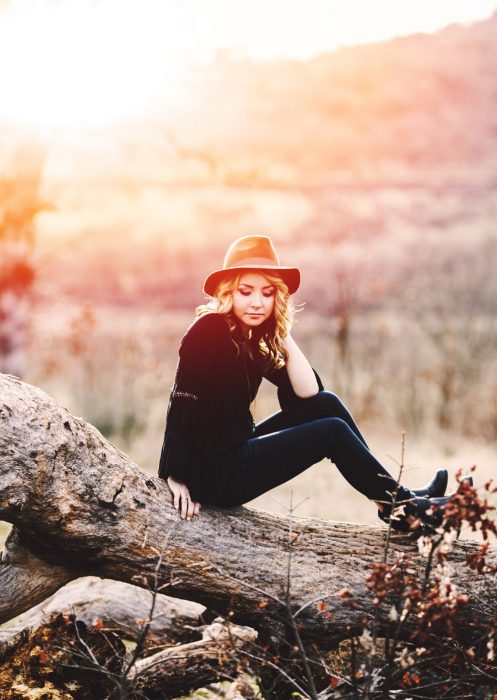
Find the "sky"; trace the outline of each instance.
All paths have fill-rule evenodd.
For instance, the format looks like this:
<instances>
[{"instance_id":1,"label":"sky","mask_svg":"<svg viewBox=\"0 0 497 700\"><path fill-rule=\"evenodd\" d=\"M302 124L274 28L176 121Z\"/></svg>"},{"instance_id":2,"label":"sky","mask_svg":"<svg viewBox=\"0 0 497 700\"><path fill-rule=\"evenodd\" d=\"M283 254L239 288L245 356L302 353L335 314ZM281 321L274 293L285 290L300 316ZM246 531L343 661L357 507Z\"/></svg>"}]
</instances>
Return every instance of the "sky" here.
<instances>
[{"instance_id":1,"label":"sky","mask_svg":"<svg viewBox=\"0 0 497 700\"><path fill-rule=\"evenodd\" d=\"M288 57L307 59L318 53L330 51L340 46L366 43L419 32L434 32L452 23L469 23L486 18L497 8L497 0L298 0L187 0L180 4L185 8L194 8L198 18L205 26L204 43L240 49L255 61Z\"/></svg>"},{"instance_id":2,"label":"sky","mask_svg":"<svg viewBox=\"0 0 497 700\"><path fill-rule=\"evenodd\" d=\"M241 60L263 61L290 58L305 60L341 46L371 42L419 32L434 32L452 23L469 23L487 18L497 7L497 0L18 0L0 0L0 120L55 126L69 123L92 126L109 124L119 119L141 114L166 95L173 102L185 87L183 77L190 66L212 62L219 50L229 50Z\"/></svg>"}]
</instances>

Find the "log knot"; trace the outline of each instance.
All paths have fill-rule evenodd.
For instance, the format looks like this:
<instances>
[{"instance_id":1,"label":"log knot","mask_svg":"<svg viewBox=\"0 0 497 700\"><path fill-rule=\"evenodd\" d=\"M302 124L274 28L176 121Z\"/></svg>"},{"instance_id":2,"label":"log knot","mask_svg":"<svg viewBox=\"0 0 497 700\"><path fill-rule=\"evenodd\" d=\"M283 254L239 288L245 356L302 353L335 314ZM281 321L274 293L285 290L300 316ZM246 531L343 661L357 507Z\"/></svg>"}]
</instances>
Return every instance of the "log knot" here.
<instances>
[{"instance_id":1,"label":"log knot","mask_svg":"<svg viewBox=\"0 0 497 700\"><path fill-rule=\"evenodd\" d=\"M202 626L202 640L207 641L211 640L216 642L238 640L241 642L255 642L257 638L258 634L254 629L250 627L237 625L227 622L222 617L217 617L210 625Z\"/></svg>"},{"instance_id":2,"label":"log knot","mask_svg":"<svg viewBox=\"0 0 497 700\"><path fill-rule=\"evenodd\" d=\"M12 416L13 412L11 408L6 404L4 403L2 408L0 408L0 417L4 418L5 419L11 416Z\"/></svg>"},{"instance_id":3,"label":"log knot","mask_svg":"<svg viewBox=\"0 0 497 700\"><path fill-rule=\"evenodd\" d=\"M124 487L125 479L123 478L120 484L112 483L104 484L97 496L98 501L100 506L107 508L116 509L120 507L123 499L118 497L124 492Z\"/></svg>"}]
</instances>

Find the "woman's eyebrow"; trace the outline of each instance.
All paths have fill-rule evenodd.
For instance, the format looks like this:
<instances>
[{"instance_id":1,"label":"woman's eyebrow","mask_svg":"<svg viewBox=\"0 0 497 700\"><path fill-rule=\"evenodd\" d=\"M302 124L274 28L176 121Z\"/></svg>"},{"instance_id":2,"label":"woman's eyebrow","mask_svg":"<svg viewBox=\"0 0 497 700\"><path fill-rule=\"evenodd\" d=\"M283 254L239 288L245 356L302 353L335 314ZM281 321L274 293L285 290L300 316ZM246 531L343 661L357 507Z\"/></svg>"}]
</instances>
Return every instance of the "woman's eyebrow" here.
<instances>
[{"instance_id":1,"label":"woman's eyebrow","mask_svg":"<svg viewBox=\"0 0 497 700\"><path fill-rule=\"evenodd\" d=\"M245 283L240 283L239 287L240 286L249 287L247 288L253 289L253 286ZM262 288L263 289L273 289L275 288L274 285L267 285Z\"/></svg>"}]
</instances>

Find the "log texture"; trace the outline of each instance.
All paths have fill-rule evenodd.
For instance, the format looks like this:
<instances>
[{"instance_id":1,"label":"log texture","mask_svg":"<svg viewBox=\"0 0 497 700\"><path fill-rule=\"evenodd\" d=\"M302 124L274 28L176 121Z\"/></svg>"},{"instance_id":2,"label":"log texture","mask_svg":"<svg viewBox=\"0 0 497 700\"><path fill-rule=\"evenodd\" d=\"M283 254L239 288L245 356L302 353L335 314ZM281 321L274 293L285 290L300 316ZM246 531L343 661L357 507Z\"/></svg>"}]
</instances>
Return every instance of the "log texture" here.
<instances>
[{"instance_id":1,"label":"log texture","mask_svg":"<svg viewBox=\"0 0 497 700\"><path fill-rule=\"evenodd\" d=\"M4 649L0 671L0 697L4 700L47 698L62 700L99 700L112 697L144 698L162 700L184 694L215 681L236 677L240 667L238 655L243 647L248 647L258 637L254 630L217 619L212 624L201 627L202 638L196 641L171 647L141 659L130 667L130 657L120 639L114 634L89 627L84 623L56 613L16 636Z\"/></svg>"},{"instance_id":2,"label":"log texture","mask_svg":"<svg viewBox=\"0 0 497 700\"><path fill-rule=\"evenodd\" d=\"M240 671L239 650L257 640L257 633L250 628L230 624L219 618L204 628L202 639L191 643L170 648L138 661L132 670L129 677L135 691L146 691L147 697L160 699L173 698L219 679L233 679ZM245 667L241 670L246 670L251 667Z\"/></svg>"},{"instance_id":3,"label":"log texture","mask_svg":"<svg viewBox=\"0 0 497 700\"><path fill-rule=\"evenodd\" d=\"M152 606L152 593L130 584L93 577L83 577L67 584L45 601L17 617L13 623L0 627L0 643L6 644L27 627L34 628L53 615L73 615L88 626L96 626L101 630L113 632L127 639L135 641L141 633L144 622L148 621ZM191 602L171 598L159 593L155 600L153 613L146 639L147 646L151 645L184 643L196 640L201 636L202 615L205 610L204 606Z\"/></svg>"},{"instance_id":4,"label":"log texture","mask_svg":"<svg viewBox=\"0 0 497 700\"><path fill-rule=\"evenodd\" d=\"M299 624L302 637L331 645L362 630L362 616L375 614L371 595L363 581L371 564L382 560L386 529L307 518L293 518L293 534L290 547L289 519L245 507L229 509L203 508L198 518L183 522L171 505L168 484L148 475L83 419L75 417L39 389L10 376L0 374L0 517L15 526L0 567L0 621L6 621L44 599L70 580L87 574L127 582L146 588L153 586L156 580L163 594L197 602L223 616L232 611L232 621L266 631L269 638L287 630L288 605ZM462 592L472 592L484 606L495 601L495 584L476 576L464 563L466 555L477 548L473 542L458 542L452 560L455 569L454 580ZM425 562L418 556L416 543L410 538L396 537L392 548L412 555L421 573ZM337 594L347 584L361 603L356 609L345 608ZM495 563L497 559L494 547L488 558ZM325 607L316 604L323 599Z\"/></svg>"}]
</instances>

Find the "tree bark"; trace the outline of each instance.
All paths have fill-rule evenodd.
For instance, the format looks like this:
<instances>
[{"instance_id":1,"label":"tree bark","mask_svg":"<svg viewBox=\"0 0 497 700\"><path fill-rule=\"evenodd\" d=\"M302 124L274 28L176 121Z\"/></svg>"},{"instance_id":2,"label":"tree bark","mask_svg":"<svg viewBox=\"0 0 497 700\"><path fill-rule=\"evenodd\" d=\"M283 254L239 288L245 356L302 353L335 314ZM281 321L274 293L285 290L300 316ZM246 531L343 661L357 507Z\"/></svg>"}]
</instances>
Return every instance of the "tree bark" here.
<instances>
[{"instance_id":1,"label":"tree bark","mask_svg":"<svg viewBox=\"0 0 497 700\"><path fill-rule=\"evenodd\" d=\"M130 680L135 691L145 690L148 698L174 698L195 688L199 688L215 680L236 678L239 672L247 671L251 667L241 665L239 653L241 648L256 640L258 634L250 628L226 623L220 618L205 628L201 640L187 644L169 648L138 661L130 673Z\"/></svg>"},{"instance_id":2,"label":"tree bark","mask_svg":"<svg viewBox=\"0 0 497 700\"><path fill-rule=\"evenodd\" d=\"M0 669L0 697L4 700L13 700L39 698L51 698L59 700L100 700L108 697L115 688L113 674L121 674L125 650L124 646L116 635L104 634L79 622L75 623L61 615L56 615L32 629L27 629L10 642L3 651Z\"/></svg>"},{"instance_id":3,"label":"tree bark","mask_svg":"<svg viewBox=\"0 0 497 700\"><path fill-rule=\"evenodd\" d=\"M18 617L13 624L7 624L0 628L0 643L6 644L27 627L33 628L54 614L65 615L72 614L88 626L96 626L102 630L112 632L127 639L136 641L141 632L144 621L148 621L151 610L152 598L151 592L129 584L95 577L84 577L68 583L46 600ZM146 638L146 645L186 643L197 639L201 636L202 615L205 610L204 606L191 602L174 599L158 593L155 602L153 615Z\"/></svg>"},{"instance_id":4,"label":"tree bark","mask_svg":"<svg viewBox=\"0 0 497 700\"><path fill-rule=\"evenodd\" d=\"M371 564L382 560L386 529L307 518L292 518L293 537L289 538L289 519L244 507L229 509L203 508L199 517L183 522L172 506L167 483L148 475L83 419L73 416L39 389L10 376L0 374L0 517L15 525L0 567L0 621L6 621L46 598L71 579L90 574L150 588L156 584L163 594L197 602L239 624L254 626L267 640L289 634L290 609L302 637L325 647L360 632L364 616L374 615L373 596L364 582ZM495 580L488 581L465 566L465 557L478 546L471 542L458 542L453 553L454 580L460 591L470 593L485 606L495 600ZM424 563L412 538L395 537L393 549L409 554L421 576ZM346 583L360 604L355 609L344 606L337 594ZM497 562L495 547L487 559ZM379 623L389 624L380 611Z\"/></svg>"},{"instance_id":5,"label":"tree bark","mask_svg":"<svg viewBox=\"0 0 497 700\"><path fill-rule=\"evenodd\" d=\"M202 639L192 642L171 647L139 660L128 669L131 659L120 639L114 634L89 627L81 621L56 613L31 629L27 629L10 641L4 650L0 670L0 697L4 700L17 700L21 698L48 697L63 700L99 700L103 698L120 697L158 699L173 698L222 679L232 679L237 676L241 663L238 657L241 649L256 640L257 635L254 630L227 623L220 619L202 628Z\"/></svg>"}]
</instances>

